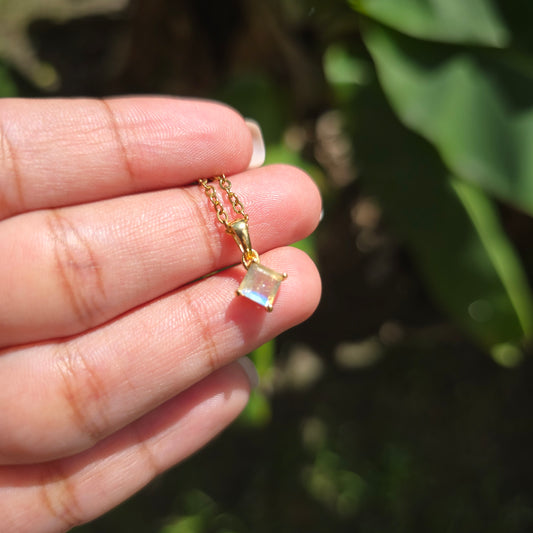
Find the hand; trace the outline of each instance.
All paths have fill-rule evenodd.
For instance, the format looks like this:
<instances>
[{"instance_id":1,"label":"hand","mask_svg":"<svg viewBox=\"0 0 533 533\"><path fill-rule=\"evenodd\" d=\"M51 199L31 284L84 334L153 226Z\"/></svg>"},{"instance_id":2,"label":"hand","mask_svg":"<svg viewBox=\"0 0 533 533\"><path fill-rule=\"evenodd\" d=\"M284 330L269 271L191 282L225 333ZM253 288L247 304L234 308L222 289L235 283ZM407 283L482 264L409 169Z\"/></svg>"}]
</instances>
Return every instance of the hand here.
<instances>
[{"instance_id":1,"label":"hand","mask_svg":"<svg viewBox=\"0 0 533 533\"><path fill-rule=\"evenodd\" d=\"M310 178L295 168L280 165L246 171L252 152L252 137L243 119L231 109L215 103L163 98L131 98L106 100L0 100L0 512L3 532L56 532L93 519L124 500L156 476L203 446L237 416L247 402L250 382L238 359L280 332L307 318L317 305L321 286L315 267L303 252L283 246L309 234L319 221L320 197ZM239 262L239 249L217 221L212 208L196 180L225 172L249 213L252 241L264 264L290 275L282 284L273 313L269 313L234 295L245 270L239 265L201 280L205 275Z\"/></svg>"}]
</instances>

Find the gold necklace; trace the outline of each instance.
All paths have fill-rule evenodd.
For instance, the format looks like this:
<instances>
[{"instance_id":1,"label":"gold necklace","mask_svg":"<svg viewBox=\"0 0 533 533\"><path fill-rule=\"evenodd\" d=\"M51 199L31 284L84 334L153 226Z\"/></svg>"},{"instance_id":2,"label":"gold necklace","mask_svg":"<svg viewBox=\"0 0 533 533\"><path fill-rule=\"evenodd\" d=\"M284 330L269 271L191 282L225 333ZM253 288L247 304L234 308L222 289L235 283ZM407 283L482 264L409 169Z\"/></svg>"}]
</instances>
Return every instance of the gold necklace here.
<instances>
[{"instance_id":1,"label":"gold necklace","mask_svg":"<svg viewBox=\"0 0 533 533\"><path fill-rule=\"evenodd\" d=\"M243 204L231 189L231 183L223 174L210 179L200 179L199 183L214 207L218 221L224 226L226 230L235 240L242 254L242 263L247 271L237 291L238 295L243 296L265 308L270 313L273 309L273 305L282 281L287 278L287 273L279 273L259 263L259 254L251 246L248 223L249 217L245 212ZM219 187L226 193L228 199L231 203L233 210L240 217L231 222L217 193L214 182L218 183Z\"/></svg>"}]
</instances>

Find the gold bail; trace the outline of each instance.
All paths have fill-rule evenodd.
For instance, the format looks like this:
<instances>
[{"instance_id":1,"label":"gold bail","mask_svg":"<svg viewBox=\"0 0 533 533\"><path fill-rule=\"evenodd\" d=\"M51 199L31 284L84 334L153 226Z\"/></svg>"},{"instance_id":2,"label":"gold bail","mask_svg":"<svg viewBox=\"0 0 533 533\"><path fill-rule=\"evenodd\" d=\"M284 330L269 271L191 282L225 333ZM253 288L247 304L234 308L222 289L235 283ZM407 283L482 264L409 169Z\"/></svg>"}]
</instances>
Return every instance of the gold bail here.
<instances>
[{"instance_id":1,"label":"gold bail","mask_svg":"<svg viewBox=\"0 0 533 533\"><path fill-rule=\"evenodd\" d=\"M229 224L228 232L232 235L240 250L243 256L248 255L253 251L251 244L249 233L248 224L245 219L239 219Z\"/></svg>"}]
</instances>

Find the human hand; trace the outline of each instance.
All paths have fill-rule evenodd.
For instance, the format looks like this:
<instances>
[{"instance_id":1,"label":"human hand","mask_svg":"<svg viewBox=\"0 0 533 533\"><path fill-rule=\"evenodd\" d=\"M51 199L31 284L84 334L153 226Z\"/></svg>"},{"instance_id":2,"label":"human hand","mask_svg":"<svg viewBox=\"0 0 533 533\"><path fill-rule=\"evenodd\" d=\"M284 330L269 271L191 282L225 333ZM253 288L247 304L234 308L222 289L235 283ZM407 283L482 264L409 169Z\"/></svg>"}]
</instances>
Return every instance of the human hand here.
<instances>
[{"instance_id":1,"label":"human hand","mask_svg":"<svg viewBox=\"0 0 533 533\"><path fill-rule=\"evenodd\" d=\"M282 247L309 234L317 224L320 211L320 196L310 179L298 169L281 165L246 171L252 152L252 137L240 115L220 104L165 98L128 98L107 100L0 100L0 512L3 532L56 532L93 519L118 504L159 474L203 446L234 419L246 404L251 383L237 359L310 315L319 300L320 281L313 263L298 249ZM244 271L240 265L198 281L202 276L239 262L239 250L217 222L209 202L195 181L223 173L229 176L249 214L253 244L266 264L290 276L282 284L273 314L267 313L247 300L233 296Z\"/></svg>"}]
</instances>

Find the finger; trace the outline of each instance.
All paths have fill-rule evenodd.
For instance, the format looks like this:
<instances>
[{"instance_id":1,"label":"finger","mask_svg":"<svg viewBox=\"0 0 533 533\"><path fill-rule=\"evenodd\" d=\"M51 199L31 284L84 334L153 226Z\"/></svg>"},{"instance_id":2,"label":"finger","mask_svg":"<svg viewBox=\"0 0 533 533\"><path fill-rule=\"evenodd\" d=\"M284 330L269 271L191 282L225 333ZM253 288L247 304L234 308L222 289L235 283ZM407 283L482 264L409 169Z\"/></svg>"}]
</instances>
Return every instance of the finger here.
<instances>
[{"instance_id":1,"label":"finger","mask_svg":"<svg viewBox=\"0 0 533 533\"><path fill-rule=\"evenodd\" d=\"M52 211L41 211L17 217L0 223L0 257L9 257L9 261L0 262L0 346L14 345L37 340L67 336L89 329L171 290L213 271L239 261L239 251L233 240L218 222L211 205L200 187L196 185L188 188L141 194ZM309 177L294 167L272 166L237 176L231 181L249 213L253 244L259 252L291 243L308 235L315 227L319 218L321 202L317 189Z\"/></svg>"},{"instance_id":2,"label":"finger","mask_svg":"<svg viewBox=\"0 0 533 533\"><path fill-rule=\"evenodd\" d=\"M247 168L252 152L252 136L242 117L226 106L212 102L167 98L149 98L143 97L102 100L74 99L27 100L11 99L0 100L0 219L15 214L32 210L81 203L142 191L174 186L222 173L233 174Z\"/></svg>"},{"instance_id":3,"label":"finger","mask_svg":"<svg viewBox=\"0 0 533 533\"><path fill-rule=\"evenodd\" d=\"M0 405L10 407L3 410L0 420L0 463L26 462L36 457L43 461L79 452L131 422L206 376L212 371L249 352L286 329L306 319L316 307L320 293L320 281L314 264L302 251L292 248L273 250L261 257L262 262L280 272L287 272L289 276L281 285L274 311L269 313L242 297L234 296L244 272L243 266L235 267L181 289L87 334L63 343L37 346L9 353L0 358Z\"/></svg>"},{"instance_id":4,"label":"finger","mask_svg":"<svg viewBox=\"0 0 533 533\"><path fill-rule=\"evenodd\" d=\"M231 422L243 409L248 399L249 383L240 365L235 363L220 370L134 423L82 454L47 464L10 467L0 467L0 507L4 531L29 531L42 533L64 531L95 518L123 501L141 488L159 474L182 460L203 446Z\"/></svg>"}]
</instances>

